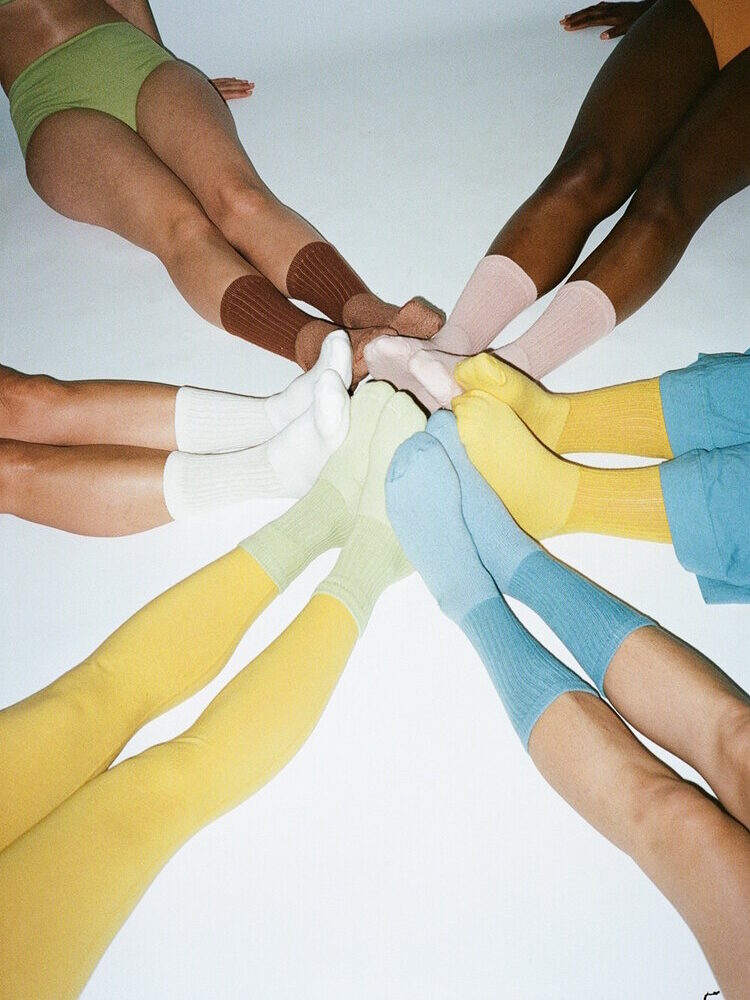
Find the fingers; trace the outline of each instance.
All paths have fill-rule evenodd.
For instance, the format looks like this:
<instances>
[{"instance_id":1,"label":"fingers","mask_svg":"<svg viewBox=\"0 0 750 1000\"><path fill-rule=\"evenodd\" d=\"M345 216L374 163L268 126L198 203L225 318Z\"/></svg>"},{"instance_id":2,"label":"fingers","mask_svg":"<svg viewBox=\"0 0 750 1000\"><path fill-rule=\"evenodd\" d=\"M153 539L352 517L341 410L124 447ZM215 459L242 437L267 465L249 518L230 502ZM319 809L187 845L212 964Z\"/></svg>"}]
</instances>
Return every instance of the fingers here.
<instances>
[{"instance_id":1,"label":"fingers","mask_svg":"<svg viewBox=\"0 0 750 1000\"><path fill-rule=\"evenodd\" d=\"M639 3L623 2L601 2L564 16L560 22L566 31L575 31L597 26L606 26L609 30L601 34L601 38L612 38L624 33L643 11L643 6Z\"/></svg>"},{"instance_id":2,"label":"fingers","mask_svg":"<svg viewBox=\"0 0 750 1000\"><path fill-rule=\"evenodd\" d=\"M231 77L229 78L216 78L211 81L214 86L225 100L243 99L252 96L255 86L254 82Z\"/></svg>"}]
</instances>

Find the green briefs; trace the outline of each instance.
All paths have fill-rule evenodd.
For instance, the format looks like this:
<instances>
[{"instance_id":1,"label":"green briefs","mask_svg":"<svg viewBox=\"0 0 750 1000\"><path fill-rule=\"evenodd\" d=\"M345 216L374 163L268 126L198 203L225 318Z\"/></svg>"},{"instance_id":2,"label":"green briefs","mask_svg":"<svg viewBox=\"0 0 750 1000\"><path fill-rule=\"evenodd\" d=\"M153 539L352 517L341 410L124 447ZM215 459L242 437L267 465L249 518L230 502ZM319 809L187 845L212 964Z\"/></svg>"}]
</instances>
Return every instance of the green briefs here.
<instances>
[{"instance_id":1,"label":"green briefs","mask_svg":"<svg viewBox=\"0 0 750 1000\"><path fill-rule=\"evenodd\" d=\"M49 115L72 108L84 108L107 113L136 131L136 103L141 86L149 74L162 63L175 57L143 32L126 22L111 22L95 26L51 49L28 66L14 81L9 91L10 111L24 157L34 130Z\"/></svg>"}]
</instances>

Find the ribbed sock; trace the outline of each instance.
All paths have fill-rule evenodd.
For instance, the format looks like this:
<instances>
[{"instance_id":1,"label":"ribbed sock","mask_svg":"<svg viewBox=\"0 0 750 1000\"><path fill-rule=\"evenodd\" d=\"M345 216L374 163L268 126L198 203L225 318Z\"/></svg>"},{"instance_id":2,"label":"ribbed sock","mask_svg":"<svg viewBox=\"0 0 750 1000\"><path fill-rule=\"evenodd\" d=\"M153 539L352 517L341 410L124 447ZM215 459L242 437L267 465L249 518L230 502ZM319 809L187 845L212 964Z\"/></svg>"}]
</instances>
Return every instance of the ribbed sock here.
<instances>
[{"instance_id":1,"label":"ribbed sock","mask_svg":"<svg viewBox=\"0 0 750 1000\"><path fill-rule=\"evenodd\" d=\"M336 326L313 317L299 309L287 299L262 275L244 275L233 282L224 292L220 306L220 316L223 327L229 332L263 348L299 363L307 370L315 364L323 340ZM308 351L304 356L304 365L295 346L302 330L305 334L304 341L311 340L310 331L315 331L318 351L313 358Z\"/></svg>"},{"instance_id":2,"label":"ribbed sock","mask_svg":"<svg viewBox=\"0 0 750 1000\"><path fill-rule=\"evenodd\" d=\"M315 591L334 597L348 608L357 623L360 634L364 631L377 598L387 586L409 574L411 570L390 525L386 511L385 492L385 477L395 450L405 439L424 428L425 416L405 393L395 393L384 406L370 446L367 476L350 534L331 573Z\"/></svg>"},{"instance_id":3,"label":"ribbed sock","mask_svg":"<svg viewBox=\"0 0 750 1000\"><path fill-rule=\"evenodd\" d=\"M509 406L482 390L473 390L453 400L460 437L473 463L503 501L518 524L536 539L565 533L586 531L670 543L671 536L662 494L658 466L627 469L595 469L564 460L543 445Z\"/></svg>"},{"instance_id":4,"label":"ribbed sock","mask_svg":"<svg viewBox=\"0 0 750 1000\"><path fill-rule=\"evenodd\" d=\"M332 454L310 491L281 516L262 528L240 544L259 564L281 591L309 564L328 549L342 546L351 531L368 468L370 444L382 411L395 392L385 382L366 383L356 391L351 401L349 431L343 445Z\"/></svg>"},{"instance_id":5,"label":"ribbed sock","mask_svg":"<svg viewBox=\"0 0 750 1000\"><path fill-rule=\"evenodd\" d=\"M267 442L245 450L215 455L192 454L178 451L170 453L164 466L163 483L165 506L175 520L195 515L226 505L261 497L300 497L309 490L329 457L341 444L347 435L349 420L349 397L345 386L336 372L328 369L316 382L312 403L308 409Z\"/></svg>"},{"instance_id":6,"label":"ribbed sock","mask_svg":"<svg viewBox=\"0 0 750 1000\"><path fill-rule=\"evenodd\" d=\"M351 348L348 336L344 331L334 331L325 338L318 360L313 368L294 379L284 390L269 397L255 397L185 386L178 389L175 402L175 434L178 450L198 454L213 454L242 450L267 441L308 409L313 400L315 386L324 371L331 369L337 372L346 387L351 384Z\"/></svg>"},{"instance_id":7,"label":"ribbed sock","mask_svg":"<svg viewBox=\"0 0 750 1000\"><path fill-rule=\"evenodd\" d=\"M541 378L600 339L612 332L617 322L615 310L607 295L591 282L578 280L563 285L541 317L522 335L514 341L497 349L498 355L537 380Z\"/></svg>"},{"instance_id":8,"label":"ribbed sock","mask_svg":"<svg viewBox=\"0 0 750 1000\"><path fill-rule=\"evenodd\" d=\"M286 278L286 284L290 297L306 302L339 324L344 324L344 306L353 296L370 293L365 284L330 243L321 240L312 242L301 248L291 262Z\"/></svg>"},{"instance_id":9,"label":"ribbed sock","mask_svg":"<svg viewBox=\"0 0 750 1000\"><path fill-rule=\"evenodd\" d=\"M553 393L499 358L485 353L465 360L455 368L455 379L461 390L482 389L510 406L541 442L558 453L575 452L618 453L660 458L672 458L662 407L658 378L639 381L571 394Z\"/></svg>"},{"instance_id":10,"label":"ribbed sock","mask_svg":"<svg viewBox=\"0 0 750 1000\"><path fill-rule=\"evenodd\" d=\"M509 258L501 255L489 255L480 260L460 296L446 323L433 339L433 346L449 353L470 355L485 349L512 319L537 299L537 289L532 280L521 267Z\"/></svg>"},{"instance_id":11,"label":"ribbed sock","mask_svg":"<svg viewBox=\"0 0 750 1000\"><path fill-rule=\"evenodd\" d=\"M521 601L538 613L560 638L602 692L607 667L623 640L634 630L654 623L551 556L517 525L504 505L471 463L459 437L455 418L444 410L429 419L426 431L440 441L459 478L462 515L481 561L501 591Z\"/></svg>"},{"instance_id":12,"label":"ribbed sock","mask_svg":"<svg viewBox=\"0 0 750 1000\"><path fill-rule=\"evenodd\" d=\"M566 692L579 691L594 695L592 688L552 656L523 627L509 609L479 557L463 517L458 476L440 442L429 434L416 434L399 448L387 476L387 512L407 557L421 575L443 610L461 627L481 657L515 729L526 748L534 724L551 703Z\"/></svg>"}]
</instances>

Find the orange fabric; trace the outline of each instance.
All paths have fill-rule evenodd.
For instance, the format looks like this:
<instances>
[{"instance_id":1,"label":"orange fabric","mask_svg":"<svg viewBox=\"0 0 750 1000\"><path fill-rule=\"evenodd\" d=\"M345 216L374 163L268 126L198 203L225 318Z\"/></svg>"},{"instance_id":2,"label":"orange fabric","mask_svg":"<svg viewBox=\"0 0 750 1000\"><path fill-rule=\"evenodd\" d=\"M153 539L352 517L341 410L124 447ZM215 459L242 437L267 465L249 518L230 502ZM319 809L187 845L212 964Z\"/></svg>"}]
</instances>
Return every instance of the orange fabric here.
<instances>
[{"instance_id":1,"label":"orange fabric","mask_svg":"<svg viewBox=\"0 0 750 1000\"><path fill-rule=\"evenodd\" d=\"M692 5L701 17L712 39L720 70L737 55L750 46L750 0L691 0Z\"/></svg>"}]
</instances>

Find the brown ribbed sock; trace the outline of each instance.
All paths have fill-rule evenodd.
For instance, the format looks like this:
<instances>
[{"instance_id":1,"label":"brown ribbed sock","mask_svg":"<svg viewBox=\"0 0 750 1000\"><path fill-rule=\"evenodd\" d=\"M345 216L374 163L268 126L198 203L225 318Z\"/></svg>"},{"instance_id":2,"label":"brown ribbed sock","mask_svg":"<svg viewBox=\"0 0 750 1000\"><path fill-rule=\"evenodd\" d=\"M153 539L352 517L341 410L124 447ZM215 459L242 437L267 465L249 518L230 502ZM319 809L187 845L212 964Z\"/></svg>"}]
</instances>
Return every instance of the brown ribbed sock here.
<instances>
[{"instance_id":1,"label":"brown ribbed sock","mask_svg":"<svg viewBox=\"0 0 750 1000\"><path fill-rule=\"evenodd\" d=\"M301 364L306 369L312 367L317 359L321 345L327 334L337 328L334 324L315 319L292 304L262 275L244 275L234 281L226 290L221 300L220 315L222 324L227 331L259 346ZM304 354L305 364L301 360L295 347L301 331L305 331L302 339L310 343L310 347ZM317 348L313 354L312 346Z\"/></svg>"},{"instance_id":2,"label":"brown ribbed sock","mask_svg":"<svg viewBox=\"0 0 750 1000\"><path fill-rule=\"evenodd\" d=\"M344 305L355 296L363 294L371 295L367 287L332 245L324 241L316 241L308 244L298 251L291 263L286 278L287 289L291 297L308 303L339 324L344 325Z\"/></svg>"}]
</instances>

